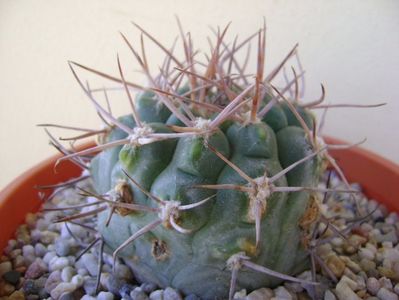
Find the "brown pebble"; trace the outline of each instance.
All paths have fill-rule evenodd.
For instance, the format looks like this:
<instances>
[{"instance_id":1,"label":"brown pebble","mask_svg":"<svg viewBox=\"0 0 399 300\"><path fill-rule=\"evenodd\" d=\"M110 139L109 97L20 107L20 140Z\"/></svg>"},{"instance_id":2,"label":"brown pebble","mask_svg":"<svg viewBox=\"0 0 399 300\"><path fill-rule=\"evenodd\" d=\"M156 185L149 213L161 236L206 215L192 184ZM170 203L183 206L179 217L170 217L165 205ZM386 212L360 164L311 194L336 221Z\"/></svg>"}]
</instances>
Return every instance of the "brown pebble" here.
<instances>
[{"instance_id":1,"label":"brown pebble","mask_svg":"<svg viewBox=\"0 0 399 300\"><path fill-rule=\"evenodd\" d=\"M13 291L14 293L15 288L14 286L10 284L3 281L0 281L0 296L9 296Z\"/></svg>"},{"instance_id":2,"label":"brown pebble","mask_svg":"<svg viewBox=\"0 0 399 300\"><path fill-rule=\"evenodd\" d=\"M363 298L367 295L367 291L365 290L361 290L355 293L361 298Z\"/></svg>"},{"instance_id":3,"label":"brown pebble","mask_svg":"<svg viewBox=\"0 0 399 300\"><path fill-rule=\"evenodd\" d=\"M334 254L328 256L326 262L327 265L334 274L336 276L339 278L341 277L345 269L345 264L339 257Z\"/></svg>"},{"instance_id":4,"label":"brown pebble","mask_svg":"<svg viewBox=\"0 0 399 300\"><path fill-rule=\"evenodd\" d=\"M378 267L378 271L379 271L381 275L394 280L397 281L399 281L399 275L393 270L389 268L382 267Z\"/></svg>"},{"instance_id":5,"label":"brown pebble","mask_svg":"<svg viewBox=\"0 0 399 300\"><path fill-rule=\"evenodd\" d=\"M17 291L13 292L9 297L9 300L24 300L25 298L24 293L21 291Z\"/></svg>"}]
</instances>

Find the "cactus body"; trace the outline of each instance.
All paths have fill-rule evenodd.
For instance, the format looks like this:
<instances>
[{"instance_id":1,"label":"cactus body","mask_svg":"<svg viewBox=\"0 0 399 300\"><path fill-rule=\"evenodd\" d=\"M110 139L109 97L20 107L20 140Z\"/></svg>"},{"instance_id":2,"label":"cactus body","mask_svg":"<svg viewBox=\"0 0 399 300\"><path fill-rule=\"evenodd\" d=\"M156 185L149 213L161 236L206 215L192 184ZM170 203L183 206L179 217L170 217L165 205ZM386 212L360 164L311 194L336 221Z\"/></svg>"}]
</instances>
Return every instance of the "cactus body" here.
<instances>
[{"instance_id":1,"label":"cactus body","mask_svg":"<svg viewBox=\"0 0 399 300\"><path fill-rule=\"evenodd\" d=\"M181 212L176 220L181 227L191 231L186 234L176 231L168 224L160 224L136 239L118 254L131 266L138 280L153 282L160 286L172 286L186 293L194 293L206 299L226 298L229 290L231 271L226 268L226 261L234 254L243 252L257 264L285 274L294 275L308 267L309 259L303 242L306 232L300 225L307 209L312 203L311 193L303 191L289 193L277 192L265 197L261 211L260 235L259 246L256 245L255 219L253 213L254 204L248 193L235 190L215 190L195 187L199 185L231 184L246 186L247 182L208 147L209 144L251 178L271 177L314 151L305 133L285 105L276 104L270 114L262 120L245 124L233 121L225 122L206 136L190 136L177 139L169 139L139 146L129 144L105 150L92 159L91 170L95 190L100 194L115 190L119 183L127 183L128 190L132 195L132 203L157 208L159 204L147 196L128 177L132 177L144 190L165 201L178 201L183 205L196 203L216 193L214 198L201 206ZM112 251L149 223L159 218L157 212L131 211L127 214L114 214L106 226L108 211L99 215L99 229L105 239L107 247ZM153 94L151 99L146 93L136 99L140 120L155 132L172 132L166 124L171 115ZM313 158L296 167L275 182L276 186L302 186L313 187L317 185L320 169L318 158ZM264 286L275 286L282 280L277 278L244 269L238 273L237 288L255 289ZM108 134L108 141L127 136L117 127ZM129 114L119 120L131 128L137 125ZM300 112L310 119L309 111L304 110Z\"/></svg>"}]
</instances>

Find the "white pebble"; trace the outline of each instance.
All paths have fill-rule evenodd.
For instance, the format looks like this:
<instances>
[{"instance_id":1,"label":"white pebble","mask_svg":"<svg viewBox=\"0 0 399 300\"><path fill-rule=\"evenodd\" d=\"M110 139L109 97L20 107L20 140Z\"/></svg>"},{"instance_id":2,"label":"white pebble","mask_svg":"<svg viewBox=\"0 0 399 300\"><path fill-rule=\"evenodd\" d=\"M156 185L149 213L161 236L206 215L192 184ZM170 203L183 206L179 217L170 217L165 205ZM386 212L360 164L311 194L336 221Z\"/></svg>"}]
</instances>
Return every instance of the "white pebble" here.
<instances>
[{"instance_id":1,"label":"white pebble","mask_svg":"<svg viewBox=\"0 0 399 300\"><path fill-rule=\"evenodd\" d=\"M375 255L373 254L376 253L371 250L367 248L361 248L358 253L361 259L375 260L374 259Z\"/></svg>"},{"instance_id":2,"label":"white pebble","mask_svg":"<svg viewBox=\"0 0 399 300\"><path fill-rule=\"evenodd\" d=\"M382 287L386 287L384 288L391 290L393 287L391 280L385 277L383 277L379 279L379 281Z\"/></svg>"},{"instance_id":3,"label":"white pebble","mask_svg":"<svg viewBox=\"0 0 399 300\"><path fill-rule=\"evenodd\" d=\"M287 289L281 286L277 287L279 288L274 289L275 296L277 299L292 300L293 300L293 298L291 294Z\"/></svg>"},{"instance_id":4,"label":"white pebble","mask_svg":"<svg viewBox=\"0 0 399 300\"><path fill-rule=\"evenodd\" d=\"M77 287L81 287L83 285L84 281L84 279L82 275L78 274L76 275L74 275L71 280L71 283L75 284Z\"/></svg>"},{"instance_id":5,"label":"white pebble","mask_svg":"<svg viewBox=\"0 0 399 300\"><path fill-rule=\"evenodd\" d=\"M72 292L76 289L76 285L75 285L71 283L63 282L59 284L51 291L51 297L54 299L58 299L63 293L68 292Z\"/></svg>"},{"instance_id":6,"label":"white pebble","mask_svg":"<svg viewBox=\"0 0 399 300\"><path fill-rule=\"evenodd\" d=\"M34 247L31 245L25 245L22 247L22 251L24 258L25 256L34 255L35 251Z\"/></svg>"},{"instance_id":7,"label":"white pebble","mask_svg":"<svg viewBox=\"0 0 399 300\"><path fill-rule=\"evenodd\" d=\"M352 300L361 300L361 298L352 290L357 287L357 283L345 276L343 276L339 282L336 287L336 293L339 299Z\"/></svg>"},{"instance_id":8,"label":"white pebble","mask_svg":"<svg viewBox=\"0 0 399 300\"><path fill-rule=\"evenodd\" d=\"M97 297L97 300L112 300L114 299L114 295L112 293L108 292L103 292L103 291L99 293Z\"/></svg>"},{"instance_id":9,"label":"white pebble","mask_svg":"<svg viewBox=\"0 0 399 300\"><path fill-rule=\"evenodd\" d=\"M49 266L50 271L60 270L64 268L69 265L69 260L65 257L55 257L50 261Z\"/></svg>"},{"instance_id":10,"label":"white pebble","mask_svg":"<svg viewBox=\"0 0 399 300\"><path fill-rule=\"evenodd\" d=\"M384 287L380 289L377 294L377 297L382 300L398 300L398 295L395 294Z\"/></svg>"},{"instance_id":11,"label":"white pebble","mask_svg":"<svg viewBox=\"0 0 399 300\"><path fill-rule=\"evenodd\" d=\"M150 300L163 300L163 295L164 291L162 290L156 290L152 292L149 296Z\"/></svg>"},{"instance_id":12,"label":"white pebble","mask_svg":"<svg viewBox=\"0 0 399 300\"><path fill-rule=\"evenodd\" d=\"M63 268L61 274L61 279L65 282L71 282L71 280L74 274L75 274L75 270L70 266L66 266L68 267Z\"/></svg>"},{"instance_id":13,"label":"white pebble","mask_svg":"<svg viewBox=\"0 0 399 300\"><path fill-rule=\"evenodd\" d=\"M96 276L98 272L98 261L96 257L92 254L91 253L87 253L83 255L81 259L85 267L92 276Z\"/></svg>"},{"instance_id":14,"label":"white pebble","mask_svg":"<svg viewBox=\"0 0 399 300\"><path fill-rule=\"evenodd\" d=\"M48 252L44 255L43 260L46 264L50 264L49 263L56 255L57 254L53 251L49 251L51 252Z\"/></svg>"},{"instance_id":15,"label":"white pebble","mask_svg":"<svg viewBox=\"0 0 399 300\"><path fill-rule=\"evenodd\" d=\"M248 300L271 300L274 295L273 290L272 290L269 288L262 288L255 290L248 295L245 299Z\"/></svg>"},{"instance_id":16,"label":"white pebble","mask_svg":"<svg viewBox=\"0 0 399 300\"><path fill-rule=\"evenodd\" d=\"M82 300L96 300L96 298L88 295L84 295L81 299Z\"/></svg>"}]
</instances>

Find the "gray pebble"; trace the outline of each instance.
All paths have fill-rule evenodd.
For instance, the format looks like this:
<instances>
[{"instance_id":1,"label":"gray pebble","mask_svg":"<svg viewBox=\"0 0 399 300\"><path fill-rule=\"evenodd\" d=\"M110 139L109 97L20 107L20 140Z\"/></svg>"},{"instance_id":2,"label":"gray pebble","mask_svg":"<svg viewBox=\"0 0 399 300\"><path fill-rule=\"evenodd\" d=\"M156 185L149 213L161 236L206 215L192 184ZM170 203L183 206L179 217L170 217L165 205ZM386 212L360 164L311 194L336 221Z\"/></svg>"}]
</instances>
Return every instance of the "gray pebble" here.
<instances>
[{"instance_id":1,"label":"gray pebble","mask_svg":"<svg viewBox=\"0 0 399 300\"><path fill-rule=\"evenodd\" d=\"M126 283L124 280L120 279L113 275L110 275L108 278L107 282L106 280L106 288L111 292L116 295L118 295L122 286Z\"/></svg>"},{"instance_id":2,"label":"gray pebble","mask_svg":"<svg viewBox=\"0 0 399 300\"><path fill-rule=\"evenodd\" d=\"M29 280L25 280L22 287L25 294L38 294L41 288L37 285L35 280L27 279Z\"/></svg>"},{"instance_id":3,"label":"gray pebble","mask_svg":"<svg viewBox=\"0 0 399 300\"><path fill-rule=\"evenodd\" d=\"M336 298L334 294L329 290L326 290L325 294L324 295L324 300L336 300Z\"/></svg>"},{"instance_id":4,"label":"gray pebble","mask_svg":"<svg viewBox=\"0 0 399 300\"><path fill-rule=\"evenodd\" d=\"M292 300L294 299L291 294L285 287L280 286L274 290L275 296L277 299Z\"/></svg>"},{"instance_id":5,"label":"gray pebble","mask_svg":"<svg viewBox=\"0 0 399 300\"><path fill-rule=\"evenodd\" d=\"M66 292L62 293L58 300L75 300L75 298L73 292Z\"/></svg>"},{"instance_id":6,"label":"gray pebble","mask_svg":"<svg viewBox=\"0 0 399 300\"><path fill-rule=\"evenodd\" d=\"M170 287L167 287L164 291L164 296L163 294L164 300L182 300L182 297L179 292L174 289Z\"/></svg>"},{"instance_id":7,"label":"gray pebble","mask_svg":"<svg viewBox=\"0 0 399 300\"><path fill-rule=\"evenodd\" d=\"M58 269L57 271L52 272L46 281L45 286L45 291L49 293L61 282L61 273Z\"/></svg>"},{"instance_id":8,"label":"gray pebble","mask_svg":"<svg viewBox=\"0 0 399 300\"><path fill-rule=\"evenodd\" d=\"M397 300L399 299L398 295L395 294L387 289L383 287L378 291L377 296L378 298L382 300Z\"/></svg>"},{"instance_id":9,"label":"gray pebble","mask_svg":"<svg viewBox=\"0 0 399 300\"><path fill-rule=\"evenodd\" d=\"M164 292L163 290L156 290L152 292L149 297L150 299L151 300L163 300L163 296Z\"/></svg>"},{"instance_id":10,"label":"gray pebble","mask_svg":"<svg viewBox=\"0 0 399 300\"><path fill-rule=\"evenodd\" d=\"M86 293L86 294L91 295L95 295L96 293L96 279L94 278L89 278L84 281L83 287Z\"/></svg>"},{"instance_id":11,"label":"gray pebble","mask_svg":"<svg viewBox=\"0 0 399 300\"><path fill-rule=\"evenodd\" d=\"M399 283L397 283L394 287L394 292L399 295Z\"/></svg>"},{"instance_id":12,"label":"gray pebble","mask_svg":"<svg viewBox=\"0 0 399 300\"><path fill-rule=\"evenodd\" d=\"M114 295L112 293L108 292L105 292L104 291L100 292L97 296L97 300L112 300L114 299Z\"/></svg>"},{"instance_id":13,"label":"gray pebble","mask_svg":"<svg viewBox=\"0 0 399 300\"><path fill-rule=\"evenodd\" d=\"M157 289L157 285L153 283L143 283L140 287L142 290L144 292L148 294L149 294Z\"/></svg>"},{"instance_id":14,"label":"gray pebble","mask_svg":"<svg viewBox=\"0 0 399 300\"><path fill-rule=\"evenodd\" d=\"M44 245L40 243L36 243L35 248L35 255L38 257L42 257L46 254L47 250L45 246Z\"/></svg>"},{"instance_id":15,"label":"gray pebble","mask_svg":"<svg viewBox=\"0 0 399 300\"><path fill-rule=\"evenodd\" d=\"M32 263L28 268L25 273L25 278L28 279L34 279L38 278L47 272L47 267L45 263L40 259L38 259Z\"/></svg>"},{"instance_id":16,"label":"gray pebble","mask_svg":"<svg viewBox=\"0 0 399 300\"><path fill-rule=\"evenodd\" d=\"M393 288L393 284L392 284L391 280L385 277L381 277L379 280L379 284L380 283L382 287L384 287L389 290L391 290Z\"/></svg>"},{"instance_id":17,"label":"gray pebble","mask_svg":"<svg viewBox=\"0 0 399 300\"><path fill-rule=\"evenodd\" d=\"M375 278L373 277L371 277L367 279L367 289L372 295L376 295L381 286L380 282Z\"/></svg>"},{"instance_id":18,"label":"gray pebble","mask_svg":"<svg viewBox=\"0 0 399 300\"><path fill-rule=\"evenodd\" d=\"M131 290L130 296L132 300L149 300L149 297L147 295L141 288L137 287L132 291Z\"/></svg>"},{"instance_id":19,"label":"gray pebble","mask_svg":"<svg viewBox=\"0 0 399 300\"><path fill-rule=\"evenodd\" d=\"M138 287L131 284L125 283L120 287L119 292L120 296L123 297L129 298L130 296L131 291Z\"/></svg>"},{"instance_id":20,"label":"gray pebble","mask_svg":"<svg viewBox=\"0 0 399 300\"><path fill-rule=\"evenodd\" d=\"M199 297L193 294L189 294L191 295L187 295L184 299L185 300L201 300Z\"/></svg>"},{"instance_id":21,"label":"gray pebble","mask_svg":"<svg viewBox=\"0 0 399 300\"><path fill-rule=\"evenodd\" d=\"M92 276L96 276L98 272L98 261L96 257L91 253L86 253L81 257L81 261L82 261L85 267Z\"/></svg>"},{"instance_id":22,"label":"gray pebble","mask_svg":"<svg viewBox=\"0 0 399 300\"><path fill-rule=\"evenodd\" d=\"M21 273L17 271L11 270L13 271L9 271L4 274L3 275L3 279L7 282L13 285L16 285L21 277Z\"/></svg>"}]
</instances>

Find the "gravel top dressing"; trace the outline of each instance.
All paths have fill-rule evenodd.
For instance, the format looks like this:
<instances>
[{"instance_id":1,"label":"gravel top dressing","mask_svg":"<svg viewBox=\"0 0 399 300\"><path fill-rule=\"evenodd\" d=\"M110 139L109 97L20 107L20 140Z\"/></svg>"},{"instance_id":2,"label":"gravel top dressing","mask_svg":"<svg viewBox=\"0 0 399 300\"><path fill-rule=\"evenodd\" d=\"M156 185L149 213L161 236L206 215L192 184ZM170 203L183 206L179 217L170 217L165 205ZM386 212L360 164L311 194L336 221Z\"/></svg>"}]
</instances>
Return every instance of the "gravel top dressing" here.
<instances>
[{"instance_id":1,"label":"gravel top dressing","mask_svg":"<svg viewBox=\"0 0 399 300\"><path fill-rule=\"evenodd\" d=\"M10 240L1 257L0 264L0 299L95 299L106 300L117 299L158 300L201 299L194 295L184 295L177 290L170 287L163 289L151 283L138 283L129 268L120 261L112 269L112 256L104 252L100 270L99 268L101 245L101 238L95 230L96 224L96 217L91 216L81 219L55 223L54 220L74 215L79 210L53 210L59 208L94 203L97 199L79 194L79 189L67 188L56 192L43 206L45 211L27 215L25 224L17 228L15 239ZM395 300L399 299L399 246L398 242L399 220L397 213L388 213L384 207L358 193L354 198L349 195L331 192L326 195L320 194L320 208L322 215L319 219L318 231L313 233L317 237L315 245L311 245L315 274L309 269L296 277L307 280L315 280L321 284L316 286L287 282L273 289L263 288L253 291L240 290L235 293L234 299L258 300L267 299L372 299ZM342 188L343 185L335 174L331 173L330 177L325 173L323 187L327 185L331 188ZM80 212L84 213L95 209L96 204L80 208ZM89 189L90 181L77 183L77 187ZM356 204L363 217L356 217ZM353 184L352 187L360 190L359 185ZM100 271L99 282L97 280Z\"/></svg>"}]
</instances>

